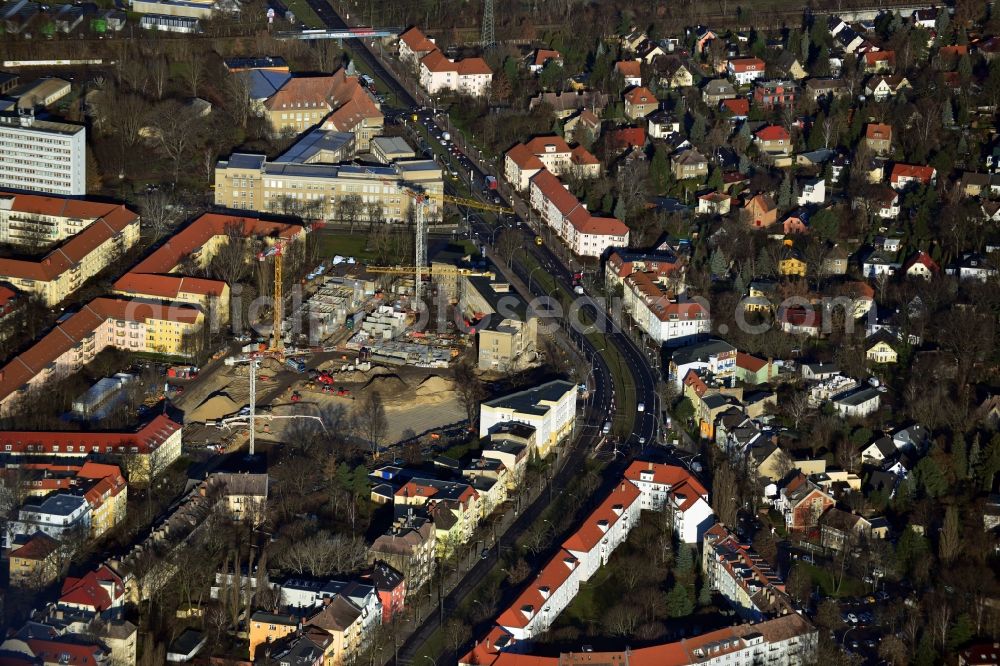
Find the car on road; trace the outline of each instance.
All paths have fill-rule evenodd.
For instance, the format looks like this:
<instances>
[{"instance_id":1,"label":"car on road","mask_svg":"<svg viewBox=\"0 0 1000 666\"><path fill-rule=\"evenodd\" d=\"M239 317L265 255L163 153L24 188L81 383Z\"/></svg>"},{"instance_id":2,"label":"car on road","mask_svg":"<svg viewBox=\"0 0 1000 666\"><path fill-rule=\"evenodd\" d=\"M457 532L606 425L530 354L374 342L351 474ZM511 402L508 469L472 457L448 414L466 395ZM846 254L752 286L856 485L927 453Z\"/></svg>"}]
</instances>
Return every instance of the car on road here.
<instances>
[{"instance_id":1,"label":"car on road","mask_svg":"<svg viewBox=\"0 0 1000 666\"><path fill-rule=\"evenodd\" d=\"M485 560L489 558L490 554L490 550L488 549L483 549L480 554L481 559Z\"/></svg>"},{"instance_id":2,"label":"car on road","mask_svg":"<svg viewBox=\"0 0 1000 666\"><path fill-rule=\"evenodd\" d=\"M639 402L637 406L637 411L641 413L645 411L645 407L644 403Z\"/></svg>"},{"instance_id":3,"label":"car on road","mask_svg":"<svg viewBox=\"0 0 1000 666\"><path fill-rule=\"evenodd\" d=\"M646 438L641 436L639 437L638 438L638 443L641 445L645 445L646 441Z\"/></svg>"},{"instance_id":4,"label":"car on road","mask_svg":"<svg viewBox=\"0 0 1000 666\"><path fill-rule=\"evenodd\" d=\"M847 616L848 622L855 625L858 624L859 620L858 616L853 613L848 613Z\"/></svg>"}]
</instances>

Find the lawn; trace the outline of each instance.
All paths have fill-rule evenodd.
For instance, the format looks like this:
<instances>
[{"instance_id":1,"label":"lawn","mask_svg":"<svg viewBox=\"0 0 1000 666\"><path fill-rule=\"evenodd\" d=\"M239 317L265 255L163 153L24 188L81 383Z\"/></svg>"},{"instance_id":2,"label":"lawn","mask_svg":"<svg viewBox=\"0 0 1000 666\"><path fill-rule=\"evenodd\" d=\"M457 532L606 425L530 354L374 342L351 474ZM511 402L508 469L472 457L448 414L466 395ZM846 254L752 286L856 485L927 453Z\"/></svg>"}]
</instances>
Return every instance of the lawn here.
<instances>
[{"instance_id":1,"label":"lawn","mask_svg":"<svg viewBox=\"0 0 1000 666\"><path fill-rule=\"evenodd\" d=\"M367 236L363 234L333 233L333 232L319 232L318 241L318 248L319 256L327 258L339 255L345 257L352 257L360 261L369 261L373 259L373 253L367 249Z\"/></svg>"},{"instance_id":2,"label":"lawn","mask_svg":"<svg viewBox=\"0 0 1000 666\"><path fill-rule=\"evenodd\" d=\"M860 580L845 576L839 592L835 592L836 588L836 579L832 571L812 565L800 560L795 567L804 569L810 576L813 587L818 586L825 596L845 597L863 596L866 592L865 586Z\"/></svg>"}]
</instances>

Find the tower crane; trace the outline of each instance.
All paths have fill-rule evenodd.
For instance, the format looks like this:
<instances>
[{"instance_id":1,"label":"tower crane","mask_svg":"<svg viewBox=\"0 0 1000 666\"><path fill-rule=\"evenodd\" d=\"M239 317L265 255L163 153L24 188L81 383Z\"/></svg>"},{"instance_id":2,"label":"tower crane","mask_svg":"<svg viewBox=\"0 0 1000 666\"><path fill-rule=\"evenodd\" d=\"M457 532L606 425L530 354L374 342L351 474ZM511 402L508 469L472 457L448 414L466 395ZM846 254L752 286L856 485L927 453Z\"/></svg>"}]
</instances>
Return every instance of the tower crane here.
<instances>
[{"instance_id":1,"label":"tower crane","mask_svg":"<svg viewBox=\"0 0 1000 666\"><path fill-rule=\"evenodd\" d=\"M266 261L269 257L274 257L274 296L272 342L271 349L280 350L285 346L282 334L283 312L283 258L286 247L284 241L279 240L263 251L258 253L257 257L258 261Z\"/></svg>"},{"instance_id":2,"label":"tower crane","mask_svg":"<svg viewBox=\"0 0 1000 666\"><path fill-rule=\"evenodd\" d=\"M373 175L384 183L399 189L414 201L416 208L415 252L414 264L415 292L415 300L420 302L422 295L422 280L424 271L427 270L427 225L425 208L431 200L502 214L514 214L514 209L482 202L475 199L458 197L439 192L429 191L421 191L404 185L398 181L384 177L367 168L366 173Z\"/></svg>"}]
</instances>

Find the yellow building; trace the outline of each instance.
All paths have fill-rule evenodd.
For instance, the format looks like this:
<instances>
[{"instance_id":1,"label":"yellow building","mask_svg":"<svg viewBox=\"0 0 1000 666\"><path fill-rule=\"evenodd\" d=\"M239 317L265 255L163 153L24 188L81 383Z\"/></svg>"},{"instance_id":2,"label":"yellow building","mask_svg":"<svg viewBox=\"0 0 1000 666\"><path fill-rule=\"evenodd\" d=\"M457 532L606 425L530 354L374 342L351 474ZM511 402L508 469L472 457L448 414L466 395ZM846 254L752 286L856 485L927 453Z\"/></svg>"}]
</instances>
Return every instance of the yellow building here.
<instances>
[{"instance_id":1,"label":"yellow building","mask_svg":"<svg viewBox=\"0 0 1000 666\"><path fill-rule=\"evenodd\" d=\"M255 660L255 653L268 643L272 643L297 631L300 627L300 621L293 616L275 614L262 611L257 611L252 614L249 625L249 653L251 661Z\"/></svg>"},{"instance_id":2,"label":"yellow building","mask_svg":"<svg viewBox=\"0 0 1000 666\"><path fill-rule=\"evenodd\" d=\"M11 551L9 558L9 584L11 588L42 588L55 581L59 576L58 554L59 544L56 540L41 532L37 532L27 542Z\"/></svg>"},{"instance_id":3,"label":"yellow building","mask_svg":"<svg viewBox=\"0 0 1000 666\"><path fill-rule=\"evenodd\" d=\"M796 276L805 277L807 270L807 263L795 255L790 255L778 261L778 274L785 276Z\"/></svg>"},{"instance_id":4,"label":"yellow building","mask_svg":"<svg viewBox=\"0 0 1000 666\"><path fill-rule=\"evenodd\" d=\"M51 245L51 241L63 238L75 227L80 230L39 259L10 257L0 259L0 281L8 283L22 292L36 295L49 307L56 305L80 288L85 282L121 259L139 240L140 220L137 214L120 205L62 199L57 197L18 195L0 195L0 208L6 207L6 217L0 220L0 236L4 230L22 246L36 243L43 247Z\"/></svg>"},{"instance_id":5,"label":"yellow building","mask_svg":"<svg viewBox=\"0 0 1000 666\"><path fill-rule=\"evenodd\" d=\"M885 364L895 364L898 360L898 353L888 340L883 337L877 337L879 338L869 342L866 351L866 359L872 363Z\"/></svg>"}]
</instances>

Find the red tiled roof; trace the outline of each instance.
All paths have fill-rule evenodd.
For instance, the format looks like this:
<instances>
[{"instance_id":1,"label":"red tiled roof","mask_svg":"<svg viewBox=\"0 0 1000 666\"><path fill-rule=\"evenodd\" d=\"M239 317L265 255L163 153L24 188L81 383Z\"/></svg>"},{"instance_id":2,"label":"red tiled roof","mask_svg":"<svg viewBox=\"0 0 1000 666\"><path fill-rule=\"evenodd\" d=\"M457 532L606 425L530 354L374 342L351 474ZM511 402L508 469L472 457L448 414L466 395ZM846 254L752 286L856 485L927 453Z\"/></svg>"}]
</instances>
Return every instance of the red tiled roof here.
<instances>
[{"instance_id":1,"label":"red tiled roof","mask_svg":"<svg viewBox=\"0 0 1000 666\"><path fill-rule=\"evenodd\" d=\"M765 71L766 67L766 63L759 58L743 58L741 59L734 59L729 61L729 65L734 73L741 73L749 71Z\"/></svg>"},{"instance_id":2,"label":"red tiled roof","mask_svg":"<svg viewBox=\"0 0 1000 666\"><path fill-rule=\"evenodd\" d=\"M686 486L692 490L694 494L700 497L708 496L708 492L700 482L685 469L678 466L640 461L635 461L625 470L624 477L635 482L641 481L641 472L652 472L653 476L652 483L669 486L673 488Z\"/></svg>"},{"instance_id":3,"label":"red tiled roof","mask_svg":"<svg viewBox=\"0 0 1000 666\"><path fill-rule=\"evenodd\" d=\"M334 105L334 96L335 76L330 74L325 76L294 76L288 79L282 87L264 102L264 107L271 111L293 109L297 110L323 108L333 111Z\"/></svg>"},{"instance_id":4,"label":"red tiled roof","mask_svg":"<svg viewBox=\"0 0 1000 666\"><path fill-rule=\"evenodd\" d=\"M538 49L535 54L534 65L537 66L543 66L550 60L561 60L562 58L561 54L557 51L548 49Z\"/></svg>"},{"instance_id":5,"label":"red tiled roof","mask_svg":"<svg viewBox=\"0 0 1000 666\"><path fill-rule=\"evenodd\" d=\"M52 431L48 432L32 431L0 431L0 446L10 446L12 454L48 454L55 453L55 447L59 447L59 453L68 453L67 446L74 446L81 455L91 452L96 445L103 453L109 445L116 452L121 448L137 447L140 454L145 454L156 449L172 435L181 429L181 425L164 415L159 415L136 432Z\"/></svg>"},{"instance_id":6,"label":"red tiled roof","mask_svg":"<svg viewBox=\"0 0 1000 666\"><path fill-rule=\"evenodd\" d=\"M531 178L533 186L564 215L568 215L571 211L580 206L579 202L573 194L567 190L559 179L553 174L547 170L542 170Z\"/></svg>"},{"instance_id":7,"label":"red tiled roof","mask_svg":"<svg viewBox=\"0 0 1000 666\"><path fill-rule=\"evenodd\" d=\"M720 109L730 113L735 116L748 116L750 107L749 100L744 97L724 100L720 103Z\"/></svg>"},{"instance_id":8,"label":"red tiled roof","mask_svg":"<svg viewBox=\"0 0 1000 666\"><path fill-rule=\"evenodd\" d=\"M226 286L224 282L215 280L174 275L163 275L129 272L114 283L114 289L122 293L154 297L173 300L178 298L182 294L192 294L202 296L221 296Z\"/></svg>"},{"instance_id":9,"label":"red tiled roof","mask_svg":"<svg viewBox=\"0 0 1000 666\"><path fill-rule=\"evenodd\" d=\"M891 140L892 134L892 129L891 125L878 123L869 123L866 128L866 138L870 140Z\"/></svg>"},{"instance_id":10,"label":"red tiled roof","mask_svg":"<svg viewBox=\"0 0 1000 666\"><path fill-rule=\"evenodd\" d=\"M599 544L605 533L617 523L624 511L640 497L641 493L637 486L627 480L623 479L576 531L576 532L563 543L563 547L566 551L573 552L588 553Z\"/></svg>"},{"instance_id":11,"label":"red tiled roof","mask_svg":"<svg viewBox=\"0 0 1000 666\"><path fill-rule=\"evenodd\" d=\"M658 100L652 92L648 88L641 86L632 89L625 94L625 102L633 105L644 104L658 104Z\"/></svg>"},{"instance_id":12,"label":"red tiled roof","mask_svg":"<svg viewBox=\"0 0 1000 666\"><path fill-rule=\"evenodd\" d=\"M98 612L102 612L111 608L116 600L124 596L124 585L122 579L113 572L105 564L95 570L89 571L81 578L67 577L64 581L59 601L63 603L89 607ZM112 593L108 592L107 585L111 585Z\"/></svg>"},{"instance_id":13,"label":"red tiled roof","mask_svg":"<svg viewBox=\"0 0 1000 666\"><path fill-rule=\"evenodd\" d=\"M637 60L630 60L628 61L619 61L615 63L615 68L623 77L630 78L641 78L641 62Z\"/></svg>"},{"instance_id":14,"label":"red tiled roof","mask_svg":"<svg viewBox=\"0 0 1000 666\"><path fill-rule=\"evenodd\" d=\"M873 65L879 62L886 62L892 64L895 62L895 52L891 50L887 50L883 51L869 51L864 54L864 60L867 65Z\"/></svg>"},{"instance_id":15,"label":"red tiled roof","mask_svg":"<svg viewBox=\"0 0 1000 666\"><path fill-rule=\"evenodd\" d=\"M43 662L71 666L95 666L100 663L98 659L105 651L97 644L78 643L67 640L55 639L50 640L34 638L30 638L25 641L36 658L41 658Z\"/></svg>"},{"instance_id":16,"label":"red tiled roof","mask_svg":"<svg viewBox=\"0 0 1000 666\"><path fill-rule=\"evenodd\" d=\"M492 69L488 65L484 59L476 57L472 58L465 58L456 62L456 70L459 75L493 75Z\"/></svg>"},{"instance_id":17,"label":"red tiled roof","mask_svg":"<svg viewBox=\"0 0 1000 666\"><path fill-rule=\"evenodd\" d=\"M577 146L572 149L571 161L575 164L584 165L589 165L600 164L600 161L595 156L582 146Z\"/></svg>"},{"instance_id":18,"label":"red tiled roof","mask_svg":"<svg viewBox=\"0 0 1000 666\"><path fill-rule=\"evenodd\" d=\"M614 130L608 133L610 147L614 149L623 149L633 147L641 147L645 145L646 141L646 130L642 127L625 128Z\"/></svg>"},{"instance_id":19,"label":"red tiled roof","mask_svg":"<svg viewBox=\"0 0 1000 666\"><path fill-rule=\"evenodd\" d=\"M24 544L11 552L9 556L23 559L36 560L43 560L56 551L59 547L59 542L45 534L41 532L37 532Z\"/></svg>"},{"instance_id":20,"label":"red tiled roof","mask_svg":"<svg viewBox=\"0 0 1000 666\"><path fill-rule=\"evenodd\" d=\"M452 71L460 75L492 75L492 71L483 58L467 58L456 61L449 60L438 50L434 50L420 60L420 64L432 72L445 72Z\"/></svg>"},{"instance_id":21,"label":"red tiled roof","mask_svg":"<svg viewBox=\"0 0 1000 666\"><path fill-rule=\"evenodd\" d=\"M525 145L532 154L542 154L547 152L562 153L570 153L571 149L567 142L562 138L555 134L550 136L544 136L536 137L527 142ZM553 151L546 150L549 146L554 147Z\"/></svg>"},{"instance_id":22,"label":"red tiled roof","mask_svg":"<svg viewBox=\"0 0 1000 666\"><path fill-rule=\"evenodd\" d=\"M544 168L544 164L541 161L531 150L527 145L520 143L509 150L506 155L513 162L522 170L540 170Z\"/></svg>"},{"instance_id":23,"label":"red tiled roof","mask_svg":"<svg viewBox=\"0 0 1000 666\"><path fill-rule=\"evenodd\" d=\"M433 51L437 49L436 45L429 39L416 27L412 27L401 34L399 39L405 43L411 51L416 53Z\"/></svg>"},{"instance_id":24,"label":"red tiled roof","mask_svg":"<svg viewBox=\"0 0 1000 666\"><path fill-rule=\"evenodd\" d=\"M968 45L952 45L950 46L944 46L939 48L938 54L942 56L959 56L968 55Z\"/></svg>"},{"instance_id":25,"label":"red tiled roof","mask_svg":"<svg viewBox=\"0 0 1000 666\"><path fill-rule=\"evenodd\" d=\"M345 132L349 132L368 119L382 119L383 115L371 93L361 84L357 76L347 76L345 71L341 69L333 75L332 101L335 109L323 122L323 128Z\"/></svg>"},{"instance_id":26,"label":"red tiled roof","mask_svg":"<svg viewBox=\"0 0 1000 666\"><path fill-rule=\"evenodd\" d=\"M924 251L920 251L906 262L903 267L904 273L909 271L910 268L917 264L923 264L930 272L938 272L940 269L937 263Z\"/></svg>"},{"instance_id":27,"label":"red tiled roof","mask_svg":"<svg viewBox=\"0 0 1000 666\"><path fill-rule=\"evenodd\" d=\"M756 373L766 366L767 366L768 362L764 360L742 352L737 352L736 361L737 366Z\"/></svg>"},{"instance_id":28,"label":"red tiled roof","mask_svg":"<svg viewBox=\"0 0 1000 666\"><path fill-rule=\"evenodd\" d=\"M918 180L924 184L929 184L934 176L935 170L932 166L914 165L895 163L890 176L890 183L897 183L902 179L913 179Z\"/></svg>"},{"instance_id":29,"label":"red tiled roof","mask_svg":"<svg viewBox=\"0 0 1000 666\"><path fill-rule=\"evenodd\" d=\"M802 306L791 306L779 309L779 320L783 323L795 326L818 327L820 320L819 315L813 309Z\"/></svg>"},{"instance_id":30,"label":"red tiled roof","mask_svg":"<svg viewBox=\"0 0 1000 666\"><path fill-rule=\"evenodd\" d=\"M760 129L755 133L755 137L762 141L774 141L781 140L788 141L790 136L787 130L783 127L779 125L770 125Z\"/></svg>"}]
</instances>

